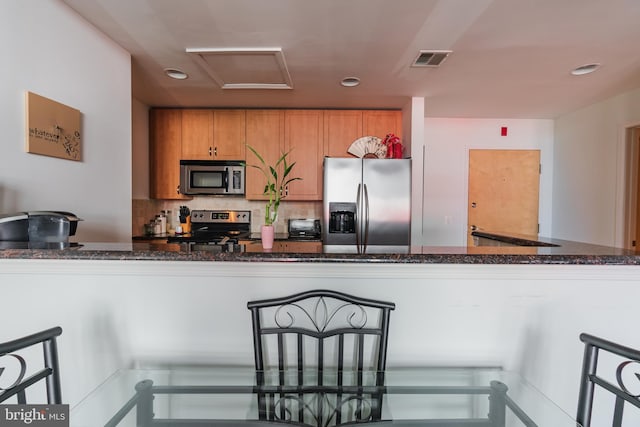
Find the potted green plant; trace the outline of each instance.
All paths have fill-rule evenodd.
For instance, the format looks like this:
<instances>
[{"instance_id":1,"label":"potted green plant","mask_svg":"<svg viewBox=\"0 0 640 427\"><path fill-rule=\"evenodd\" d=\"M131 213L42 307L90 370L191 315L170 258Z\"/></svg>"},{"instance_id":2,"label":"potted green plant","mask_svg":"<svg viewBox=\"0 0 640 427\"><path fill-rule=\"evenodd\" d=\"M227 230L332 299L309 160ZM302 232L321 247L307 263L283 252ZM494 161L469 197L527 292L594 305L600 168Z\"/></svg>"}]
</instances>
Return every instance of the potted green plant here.
<instances>
[{"instance_id":1,"label":"potted green plant","mask_svg":"<svg viewBox=\"0 0 640 427\"><path fill-rule=\"evenodd\" d=\"M302 179L298 177L289 177L296 162L288 164L287 157L291 151L283 153L277 160L274 165L268 165L262 156L258 153L256 149L248 145L247 147L256 157L260 164L258 165L248 165L260 170L264 176L266 181L263 194L269 197L265 207L264 223L261 228L261 236L263 248L267 249L271 249L273 245L274 233L274 223L277 219L278 211L281 201L286 195L285 187L293 181Z\"/></svg>"}]
</instances>

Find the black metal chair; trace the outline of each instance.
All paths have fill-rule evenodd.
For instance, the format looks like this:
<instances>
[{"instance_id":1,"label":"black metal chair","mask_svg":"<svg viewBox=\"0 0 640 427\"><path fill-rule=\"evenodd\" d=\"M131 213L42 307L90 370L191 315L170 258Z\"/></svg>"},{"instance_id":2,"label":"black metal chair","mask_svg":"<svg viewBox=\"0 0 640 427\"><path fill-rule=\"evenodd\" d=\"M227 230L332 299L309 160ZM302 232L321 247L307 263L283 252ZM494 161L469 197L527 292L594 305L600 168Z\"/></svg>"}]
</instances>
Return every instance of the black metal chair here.
<instances>
[{"instance_id":1,"label":"black metal chair","mask_svg":"<svg viewBox=\"0 0 640 427\"><path fill-rule=\"evenodd\" d=\"M20 366L17 378L11 385L0 388L0 404L15 395L19 404L27 404L25 390L45 378L46 384L47 404L61 404L62 400L56 337L61 336L62 330L59 326L21 338L0 344L0 377L5 369L1 367L3 358L11 357L17 360ZM44 367L25 378L27 371L27 361L16 352L41 343L43 344L44 362Z\"/></svg>"},{"instance_id":2,"label":"black metal chair","mask_svg":"<svg viewBox=\"0 0 640 427\"><path fill-rule=\"evenodd\" d=\"M255 365L258 375L258 385L271 385L275 382L281 386L299 386L295 392L258 393L259 418L263 420L282 421L321 427L381 419L382 393L362 393L357 386L382 386L384 382L383 374L386 364L390 312L395 309L395 304L356 297L342 293L328 290L313 290L281 298L249 302L248 307L252 314ZM271 382L263 376L264 370L277 369L280 373L279 378ZM364 371L378 373L372 378L363 376ZM311 371L313 379L308 379Z\"/></svg>"},{"instance_id":3,"label":"black metal chair","mask_svg":"<svg viewBox=\"0 0 640 427\"><path fill-rule=\"evenodd\" d=\"M640 396L630 390L631 384L625 384L625 378L629 379L625 372L633 364L640 364L640 351L597 337L584 333L580 335L580 340L585 343L585 347L581 377L576 421L583 427L591 427L595 390L601 390L610 393L615 400L612 410L612 424L606 423L615 427L622 427L623 411L626 403L640 409ZM610 362L614 362L617 366L615 373L617 386L598 373L599 356L613 356ZM637 382L635 389L640 387L640 376L636 373L631 373L631 377ZM600 354L601 350L607 353Z\"/></svg>"}]
</instances>

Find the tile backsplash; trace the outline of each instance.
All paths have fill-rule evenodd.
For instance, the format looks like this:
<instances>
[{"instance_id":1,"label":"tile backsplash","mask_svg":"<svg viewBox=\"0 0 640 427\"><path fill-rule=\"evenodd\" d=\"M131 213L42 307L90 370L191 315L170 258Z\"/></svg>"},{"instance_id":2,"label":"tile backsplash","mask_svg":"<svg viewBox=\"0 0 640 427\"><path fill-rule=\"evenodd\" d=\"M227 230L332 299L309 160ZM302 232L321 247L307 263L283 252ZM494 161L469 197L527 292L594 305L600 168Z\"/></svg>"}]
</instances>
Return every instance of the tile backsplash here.
<instances>
[{"instance_id":1,"label":"tile backsplash","mask_svg":"<svg viewBox=\"0 0 640 427\"><path fill-rule=\"evenodd\" d=\"M262 224L265 211L265 201L249 201L239 197L225 197L203 196L187 200L176 201L166 200L132 199L132 236L139 236L144 234L144 224L147 223L163 210L170 210L173 216L176 216L180 206L185 205L191 210L207 209L212 210L251 210L251 232L259 232ZM322 202L302 202L283 200L280 205L276 225L276 233L286 232L288 218L322 218Z\"/></svg>"}]
</instances>

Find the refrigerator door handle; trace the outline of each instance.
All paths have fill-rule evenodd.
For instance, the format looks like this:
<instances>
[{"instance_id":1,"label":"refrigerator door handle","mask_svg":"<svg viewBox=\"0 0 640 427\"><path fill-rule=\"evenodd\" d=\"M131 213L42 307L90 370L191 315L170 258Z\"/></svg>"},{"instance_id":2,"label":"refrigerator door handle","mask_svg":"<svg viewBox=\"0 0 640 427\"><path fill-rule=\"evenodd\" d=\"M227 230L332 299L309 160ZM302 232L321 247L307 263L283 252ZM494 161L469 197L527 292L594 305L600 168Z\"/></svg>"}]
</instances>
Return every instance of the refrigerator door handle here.
<instances>
[{"instance_id":1,"label":"refrigerator door handle","mask_svg":"<svg viewBox=\"0 0 640 427\"><path fill-rule=\"evenodd\" d=\"M361 253L361 227L362 213L361 211L362 205L361 201L362 197L362 185L360 182L357 189L356 204L355 224L356 240L356 245L357 253Z\"/></svg>"},{"instance_id":2,"label":"refrigerator door handle","mask_svg":"<svg viewBox=\"0 0 640 427\"><path fill-rule=\"evenodd\" d=\"M363 183L364 192L363 190L364 212L364 226L363 249L362 253L366 253L367 246L368 242L369 228L369 201L367 185Z\"/></svg>"}]
</instances>

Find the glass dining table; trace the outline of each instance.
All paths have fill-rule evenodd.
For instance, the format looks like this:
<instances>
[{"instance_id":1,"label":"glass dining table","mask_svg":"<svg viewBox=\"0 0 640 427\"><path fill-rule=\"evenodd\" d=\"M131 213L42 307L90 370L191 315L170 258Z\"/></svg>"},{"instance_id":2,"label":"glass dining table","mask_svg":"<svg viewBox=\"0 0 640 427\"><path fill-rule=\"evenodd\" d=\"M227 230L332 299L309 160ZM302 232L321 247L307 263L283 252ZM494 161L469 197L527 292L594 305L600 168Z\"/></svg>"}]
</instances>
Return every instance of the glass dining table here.
<instances>
[{"instance_id":1,"label":"glass dining table","mask_svg":"<svg viewBox=\"0 0 640 427\"><path fill-rule=\"evenodd\" d=\"M367 371L351 372L328 369L303 371L257 371L248 367L212 366L174 366L166 369L134 369L118 371L71 409L70 427L127 426L147 427L154 426L224 426L228 425L257 426L280 425L325 426L368 423L379 426L396 425L410 426L577 427L576 421L516 373L494 368L442 368L432 367L387 369L383 372Z\"/></svg>"}]
</instances>

